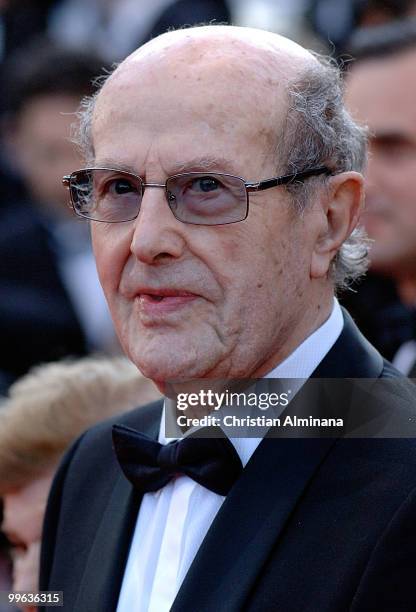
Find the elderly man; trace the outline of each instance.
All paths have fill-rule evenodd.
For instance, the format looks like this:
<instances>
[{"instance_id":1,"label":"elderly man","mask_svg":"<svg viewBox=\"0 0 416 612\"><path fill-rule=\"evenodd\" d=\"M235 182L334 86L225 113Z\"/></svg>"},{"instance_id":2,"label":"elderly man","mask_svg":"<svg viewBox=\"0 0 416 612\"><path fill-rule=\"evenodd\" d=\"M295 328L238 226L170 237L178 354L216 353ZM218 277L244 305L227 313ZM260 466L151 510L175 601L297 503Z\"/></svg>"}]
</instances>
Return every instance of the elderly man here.
<instances>
[{"instance_id":1,"label":"elderly man","mask_svg":"<svg viewBox=\"0 0 416 612\"><path fill-rule=\"evenodd\" d=\"M370 133L370 150L366 189L366 208L363 220L369 235L374 241L371 251L371 273L356 292L346 296L345 304L369 340L405 374L416 376L416 107L416 19L363 30L357 37L351 53L358 58L352 65L347 78L346 101L355 118L368 125Z\"/></svg>"},{"instance_id":2,"label":"elderly man","mask_svg":"<svg viewBox=\"0 0 416 612\"><path fill-rule=\"evenodd\" d=\"M197 378L216 385L218 379L338 377L389 377L398 375L364 339L334 299L334 284L362 271L365 249L353 233L362 199L363 136L344 109L337 70L285 38L256 30L217 26L171 32L151 41L123 62L85 108L81 137L88 150L88 167L66 178L75 211L90 219L98 271L123 348L132 361L165 392L172 388L186 392ZM285 439L261 438L197 438L190 435L166 445L163 408L160 403L130 413L112 428L116 457L111 446L112 422L92 430L77 442L62 465L53 488L46 519L41 588L64 591L64 609L70 611L251 611L411 610L416 604L413 582L414 491L416 483L416 447L406 440ZM392 399L391 411L400 411L400 401Z\"/></svg>"}]
</instances>

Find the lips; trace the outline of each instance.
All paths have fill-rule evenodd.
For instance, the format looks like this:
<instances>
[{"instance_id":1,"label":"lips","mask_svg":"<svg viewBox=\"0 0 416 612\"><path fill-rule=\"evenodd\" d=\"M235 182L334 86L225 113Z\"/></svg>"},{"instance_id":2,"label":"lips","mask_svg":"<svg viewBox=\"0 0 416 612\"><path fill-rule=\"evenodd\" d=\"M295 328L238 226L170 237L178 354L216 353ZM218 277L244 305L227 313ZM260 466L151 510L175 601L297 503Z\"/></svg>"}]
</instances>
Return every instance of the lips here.
<instances>
[{"instance_id":1,"label":"lips","mask_svg":"<svg viewBox=\"0 0 416 612\"><path fill-rule=\"evenodd\" d=\"M183 290L170 288L157 289L141 288L136 295L137 302L140 313L149 317L164 315L177 311L197 299L199 296L191 292Z\"/></svg>"},{"instance_id":2,"label":"lips","mask_svg":"<svg viewBox=\"0 0 416 612\"><path fill-rule=\"evenodd\" d=\"M163 288L159 289L141 288L137 293L138 298L146 297L154 301L161 301L166 298L191 297L196 297L196 294L191 292L177 289Z\"/></svg>"}]
</instances>

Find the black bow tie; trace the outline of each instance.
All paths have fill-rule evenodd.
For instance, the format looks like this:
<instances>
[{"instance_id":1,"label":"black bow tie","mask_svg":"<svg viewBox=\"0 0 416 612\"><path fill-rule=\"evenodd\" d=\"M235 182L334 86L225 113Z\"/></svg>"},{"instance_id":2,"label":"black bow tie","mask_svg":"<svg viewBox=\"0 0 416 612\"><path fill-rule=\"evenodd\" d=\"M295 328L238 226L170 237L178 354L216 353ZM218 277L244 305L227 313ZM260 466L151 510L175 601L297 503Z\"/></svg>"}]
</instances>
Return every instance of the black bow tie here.
<instances>
[{"instance_id":1,"label":"black bow tie","mask_svg":"<svg viewBox=\"0 0 416 612\"><path fill-rule=\"evenodd\" d=\"M241 461L233 445L226 437L216 438L204 438L188 437L163 445L148 436L128 427L121 425L114 425L112 431L114 448L121 467L125 475L136 488L143 492L155 491L163 487L177 474L182 474L188 476L201 485L220 495L227 495L232 486L241 473L242 469Z\"/></svg>"}]
</instances>

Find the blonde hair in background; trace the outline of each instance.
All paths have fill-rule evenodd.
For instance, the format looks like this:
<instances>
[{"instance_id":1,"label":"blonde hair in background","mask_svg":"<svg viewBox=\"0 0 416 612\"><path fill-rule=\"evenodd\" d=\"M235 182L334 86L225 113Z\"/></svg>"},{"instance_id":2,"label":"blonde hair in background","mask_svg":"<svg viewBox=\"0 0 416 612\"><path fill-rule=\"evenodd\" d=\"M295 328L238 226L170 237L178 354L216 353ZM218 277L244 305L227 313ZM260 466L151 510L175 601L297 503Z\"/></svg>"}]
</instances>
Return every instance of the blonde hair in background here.
<instances>
[{"instance_id":1,"label":"blonde hair in background","mask_svg":"<svg viewBox=\"0 0 416 612\"><path fill-rule=\"evenodd\" d=\"M160 395L151 381L143 377L134 365L125 358L88 357L80 360L57 362L36 367L10 387L8 396L0 405L0 495L24 486L55 466L72 441L86 429L98 421L157 399Z\"/></svg>"}]
</instances>

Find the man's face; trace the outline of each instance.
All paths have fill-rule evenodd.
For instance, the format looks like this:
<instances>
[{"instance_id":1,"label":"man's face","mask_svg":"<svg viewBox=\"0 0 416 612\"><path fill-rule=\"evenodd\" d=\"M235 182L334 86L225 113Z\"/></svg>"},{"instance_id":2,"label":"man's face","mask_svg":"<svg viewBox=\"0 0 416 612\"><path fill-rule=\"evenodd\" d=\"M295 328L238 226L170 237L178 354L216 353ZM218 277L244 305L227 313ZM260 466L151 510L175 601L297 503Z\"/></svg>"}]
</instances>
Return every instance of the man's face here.
<instances>
[{"instance_id":1,"label":"man's face","mask_svg":"<svg viewBox=\"0 0 416 612\"><path fill-rule=\"evenodd\" d=\"M167 204L163 190L147 188L144 195L139 216L135 221L116 224L92 223L92 238L99 274L124 350L145 375L158 382L204 377L247 377L266 372L289 352L297 327L307 311L310 245L308 234L308 216L297 218L291 208L287 194L281 187L251 196L249 216L245 221L223 226L187 225L175 219ZM189 55L172 62L163 59L158 63L133 63L107 84L97 103L93 131L96 167L118 167L135 172L148 182L163 183L168 176L183 171L203 171L226 172L252 181L275 176L277 165L273 151L275 133L270 126L270 104L277 105L282 120L285 106L284 96L271 100L269 92L256 81L247 89L244 73L221 66L214 55L211 61L201 62Z\"/></svg>"},{"instance_id":2,"label":"man's face","mask_svg":"<svg viewBox=\"0 0 416 612\"><path fill-rule=\"evenodd\" d=\"M368 125L371 133L369 162L367 174L366 205L363 221L370 237L375 240L370 256L373 270L397 278L403 275L414 274L416 267L416 72L416 50L389 58L364 61L353 67L347 81L347 104L354 117Z\"/></svg>"}]
</instances>

